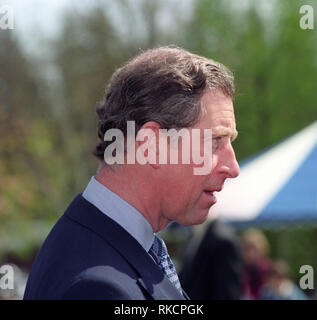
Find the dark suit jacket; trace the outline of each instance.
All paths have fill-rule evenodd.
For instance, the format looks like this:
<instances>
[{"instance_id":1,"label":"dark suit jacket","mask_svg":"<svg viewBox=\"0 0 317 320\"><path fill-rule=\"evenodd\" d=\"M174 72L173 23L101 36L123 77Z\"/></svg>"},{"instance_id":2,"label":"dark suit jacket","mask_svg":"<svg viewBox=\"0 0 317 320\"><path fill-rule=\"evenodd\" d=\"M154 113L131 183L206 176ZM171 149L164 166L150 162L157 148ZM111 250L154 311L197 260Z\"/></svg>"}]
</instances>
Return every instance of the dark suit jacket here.
<instances>
[{"instance_id":1,"label":"dark suit jacket","mask_svg":"<svg viewBox=\"0 0 317 320\"><path fill-rule=\"evenodd\" d=\"M140 300L149 299L172 299L183 300L184 298L164 274L159 267L139 243L119 225L96 208L79 194L73 201L51 231L39 252L32 267L25 291L24 299L132 299Z\"/></svg>"}]
</instances>

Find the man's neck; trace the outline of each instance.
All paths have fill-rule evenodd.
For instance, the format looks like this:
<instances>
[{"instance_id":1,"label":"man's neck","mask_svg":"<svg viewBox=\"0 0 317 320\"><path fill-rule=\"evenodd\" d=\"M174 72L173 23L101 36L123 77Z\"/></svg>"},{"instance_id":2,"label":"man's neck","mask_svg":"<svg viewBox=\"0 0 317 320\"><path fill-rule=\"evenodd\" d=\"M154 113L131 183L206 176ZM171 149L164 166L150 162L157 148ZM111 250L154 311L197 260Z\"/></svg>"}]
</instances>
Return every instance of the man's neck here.
<instances>
[{"instance_id":1,"label":"man's neck","mask_svg":"<svg viewBox=\"0 0 317 320\"><path fill-rule=\"evenodd\" d=\"M153 186L154 182L150 172L146 172L144 166L141 171L136 168L128 165L124 165L113 170L104 166L100 167L95 177L98 182L102 184L138 210L148 221L151 225L155 233L165 228L170 221L168 221L162 216L160 208L160 200ZM143 178L146 173L146 179Z\"/></svg>"}]
</instances>

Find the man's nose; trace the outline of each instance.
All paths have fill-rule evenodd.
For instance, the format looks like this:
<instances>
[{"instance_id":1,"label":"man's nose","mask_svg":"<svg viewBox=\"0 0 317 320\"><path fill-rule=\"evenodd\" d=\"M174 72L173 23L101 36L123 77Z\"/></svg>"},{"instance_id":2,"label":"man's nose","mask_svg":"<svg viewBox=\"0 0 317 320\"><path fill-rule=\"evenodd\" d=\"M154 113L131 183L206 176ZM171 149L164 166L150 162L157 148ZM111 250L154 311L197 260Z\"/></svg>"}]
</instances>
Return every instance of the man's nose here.
<instances>
[{"instance_id":1,"label":"man's nose","mask_svg":"<svg viewBox=\"0 0 317 320\"><path fill-rule=\"evenodd\" d=\"M235 153L233 152L234 155L233 156L234 158L232 166L230 172L230 178L235 178L239 176L240 172L240 168L235 156Z\"/></svg>"},{"instance_id":2,"label":"man's nose","mask_svg":"<svg viewBox=\"0 0 317 320\"><path fill-rule=\"evenodd\" d=\"M231 144L231 142L223 156L223 163L222 168L225 172L229 179L230 178L235 178L239 175L240 171L240 168L238 162L237 162L234 150Z\"/></svg>"}]
</instances>

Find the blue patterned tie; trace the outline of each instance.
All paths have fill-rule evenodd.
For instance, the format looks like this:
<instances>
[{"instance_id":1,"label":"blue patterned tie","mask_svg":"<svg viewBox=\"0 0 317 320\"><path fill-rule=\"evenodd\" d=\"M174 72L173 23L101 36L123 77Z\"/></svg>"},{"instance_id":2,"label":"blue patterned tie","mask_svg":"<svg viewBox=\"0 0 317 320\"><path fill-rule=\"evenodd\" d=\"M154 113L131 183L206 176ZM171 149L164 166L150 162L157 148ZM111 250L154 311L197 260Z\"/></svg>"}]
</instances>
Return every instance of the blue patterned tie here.
<instances>
[{"instance_id":1,"label":"blue patterned tie","mask_svg":"<svg viewBox=\"0 0 317 320\"><path fill-rule=\"evenodd\" d=\"M166 246L163 240L157 236L155 234L154 236L154 241L152 246L150 250L150 254L152 251L152 255L153 257L153 253L161 270L165 273L167 277L174 285L179 291L182 295L182 290L176 270L168 254Z\"/></svg>"}]
</instances>

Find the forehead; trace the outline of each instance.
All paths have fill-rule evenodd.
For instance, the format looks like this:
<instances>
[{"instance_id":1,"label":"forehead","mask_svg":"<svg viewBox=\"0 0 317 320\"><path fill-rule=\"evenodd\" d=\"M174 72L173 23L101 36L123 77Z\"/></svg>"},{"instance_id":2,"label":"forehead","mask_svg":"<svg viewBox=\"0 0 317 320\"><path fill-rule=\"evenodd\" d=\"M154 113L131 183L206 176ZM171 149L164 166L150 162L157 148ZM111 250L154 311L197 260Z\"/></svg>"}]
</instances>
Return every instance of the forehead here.
<instances>
[{"instance_id":1,"label":"forehead","mask_svg":"<svg viewBox=\"0 0 317 320\"><path fill-rule=\"evenodd\" d=\"M204 129L212 129L213 135L229 135L235 138L237 134L235 120L233 104L232 100L221 92L208 90L202 95L201 102L203 111L203 115L201 119L197 124L197 127Z\"/></svg>"}]
</instances>

